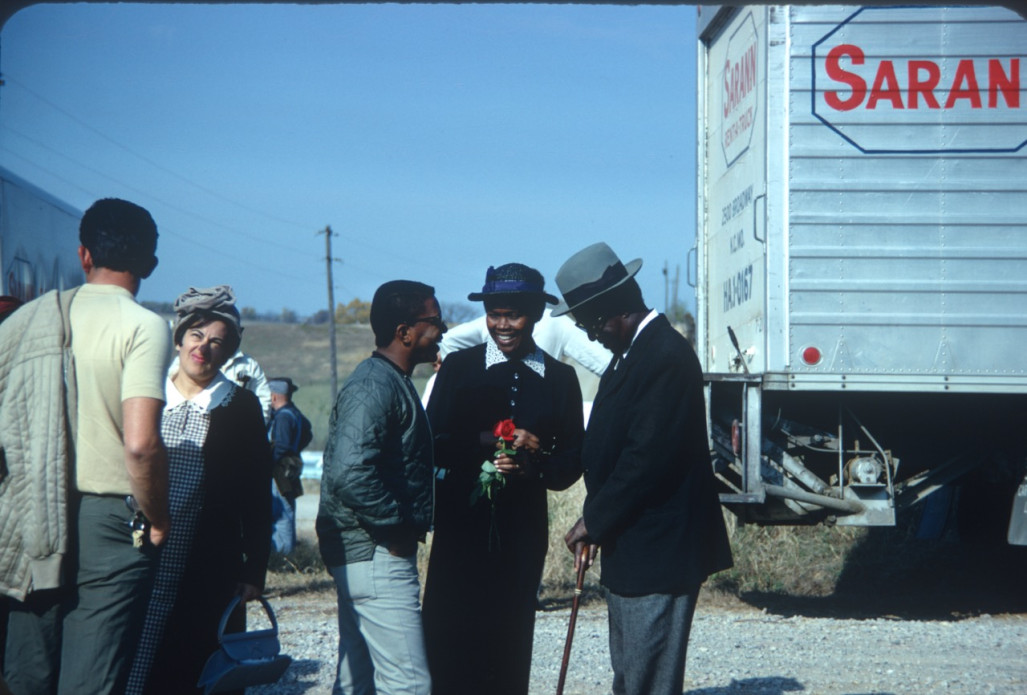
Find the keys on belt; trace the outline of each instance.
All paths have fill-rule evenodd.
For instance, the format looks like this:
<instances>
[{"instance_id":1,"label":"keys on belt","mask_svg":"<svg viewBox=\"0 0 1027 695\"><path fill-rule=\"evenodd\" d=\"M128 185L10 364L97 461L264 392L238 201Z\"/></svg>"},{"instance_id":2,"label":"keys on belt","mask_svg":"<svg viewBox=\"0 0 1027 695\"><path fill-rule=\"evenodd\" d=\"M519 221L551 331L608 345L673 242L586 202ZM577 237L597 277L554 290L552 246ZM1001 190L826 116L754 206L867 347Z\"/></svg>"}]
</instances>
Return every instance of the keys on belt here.
<instances>
[{"instance_id":1,"label":"keys on belt","mask_svg":"<svg viewBox=\"0 0 1027 695\"><path fill-rule=\"evenodd\" d=\"M132 530L131 534L133 547L138 548L142 547L147 537L150 524L133 495L127 495L124 502L133 515L127 523Z\"/></svg>"}]
</instances>

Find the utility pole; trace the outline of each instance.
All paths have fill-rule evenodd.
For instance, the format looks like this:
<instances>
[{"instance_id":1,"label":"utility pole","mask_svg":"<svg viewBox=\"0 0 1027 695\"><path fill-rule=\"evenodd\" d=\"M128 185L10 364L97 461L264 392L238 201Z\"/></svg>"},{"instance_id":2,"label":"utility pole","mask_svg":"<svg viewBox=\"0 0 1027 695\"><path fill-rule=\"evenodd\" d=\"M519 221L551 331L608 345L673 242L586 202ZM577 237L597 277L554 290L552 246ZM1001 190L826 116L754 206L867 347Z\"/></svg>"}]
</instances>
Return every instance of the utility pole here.
<instances>
[{"instance_id":1,"label":"utility pole","mask_svg":"<svg viewBox=\"0 0 1027 695\"><path fill-rule=\"evenodd\" d=\"M668 297L669 290L668 289L669 276L668 275L668 263L666 259L665 260L662 272L664 279L664 313L668 314L669 310Z\"/></svg>"},{"instance_id":2,"label":"utility pole","mask_svg":"<svg viewBox=\"0 0 1027 695\"><path fill-rule=\"evenodd\" d=\"M675 317L678 317L679 295L680 264L676 264L674 278L671 287L671 292L672 302L671 307L673 308Z\"/></svg>"},{"instance_id":3,"label":"utility pole","mask_svg":"<svg viewBox=\"0 0 1027 695\"><path fill-rule=\"evenodd\" d=\"M338 386L336 334L335 307L332 266L333 262L340 260L332 257L331 240L333 233L329 225L324 230L316 233L325 235L326 249L326 256L327 286L329 317L330 353L331 383L331 404L334 405L337 396Z\"/></svg>"}]
</instances>

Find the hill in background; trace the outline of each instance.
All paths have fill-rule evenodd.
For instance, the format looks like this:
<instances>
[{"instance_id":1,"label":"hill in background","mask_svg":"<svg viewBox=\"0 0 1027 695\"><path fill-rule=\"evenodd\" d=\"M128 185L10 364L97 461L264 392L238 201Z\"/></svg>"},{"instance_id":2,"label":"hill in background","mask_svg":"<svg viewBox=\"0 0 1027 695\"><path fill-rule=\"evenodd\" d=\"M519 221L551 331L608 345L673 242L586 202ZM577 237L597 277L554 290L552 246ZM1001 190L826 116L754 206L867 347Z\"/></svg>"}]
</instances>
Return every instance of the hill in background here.
<instances>
[{"instance_id":1,"label":"hill in background","mask_svg":"<svg viewBox=\"0 0 1027 695\"><path fill-rule=\"evenodd\" d=\"M322 450L325 444L331 407L330 339L328 325L270 322L248 322L244 321L242 350L258 361L267 376L288 376L301 388L294 396L295 405L312 421L314 437L309 450ZM347 324L336 326L337 368L339 387L360 361L369 356L374 348L374 339L370 326L363 324ZM573 362L576 369L584 398L591 401L599 379ZM413 377L415 385L420 393L432 373L432 366L425 364L416 366Z\"/></svg>"},{"instance_id":2,"label":"hill in background","mask_svg":"<svg viewBox=\"0 0 1027 695\"><path fill-rule=\"evenodd\" d=\"M294 396L295 405L312 421L314 437L309 449L322 450L325 443L331 406L330 330L327 324L315 325L292 323L246 322L241 349L259 362L267 376L288 376L301 388ZM336 326L336 361L339 387L360 361L369 356L374 348L373 334L369 326L356 324ZM414 382L420 392L432 372L430 365L419 365L414 371Z\"/></svg>"}]
</instances>

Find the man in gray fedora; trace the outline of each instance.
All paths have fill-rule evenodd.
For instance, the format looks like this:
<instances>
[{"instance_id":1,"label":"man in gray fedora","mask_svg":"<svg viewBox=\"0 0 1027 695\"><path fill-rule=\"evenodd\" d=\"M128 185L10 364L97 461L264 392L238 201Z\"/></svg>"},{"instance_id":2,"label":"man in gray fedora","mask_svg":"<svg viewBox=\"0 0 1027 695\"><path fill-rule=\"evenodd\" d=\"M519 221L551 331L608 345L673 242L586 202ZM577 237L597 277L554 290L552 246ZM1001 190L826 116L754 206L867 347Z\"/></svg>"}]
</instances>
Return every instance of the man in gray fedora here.
<instances>
[{"instance_id":1,"label":"man in gray fedora","mask_svg":"<svg viewBox=\"0 0 1027 695\"><path fill-rule=\"evenodd\" d=\"M552 314L571 314L578 326L615 355L601 379L588 423L582 453L587 493L581 517L564 537L568 547L575 555L575 569L582 560L591 566L598 548L602 548L601 582L607 590L614 695L681 695L687 645L699 587L710 574L732 566L730 548L715 486L708 445L702 371L693 349L662 314L647 308L634 277L643 264L639 258L624 265L607 244L598 242L574 254L559 270L555 279L564 299Z\"/></svg>"}]
</instances>

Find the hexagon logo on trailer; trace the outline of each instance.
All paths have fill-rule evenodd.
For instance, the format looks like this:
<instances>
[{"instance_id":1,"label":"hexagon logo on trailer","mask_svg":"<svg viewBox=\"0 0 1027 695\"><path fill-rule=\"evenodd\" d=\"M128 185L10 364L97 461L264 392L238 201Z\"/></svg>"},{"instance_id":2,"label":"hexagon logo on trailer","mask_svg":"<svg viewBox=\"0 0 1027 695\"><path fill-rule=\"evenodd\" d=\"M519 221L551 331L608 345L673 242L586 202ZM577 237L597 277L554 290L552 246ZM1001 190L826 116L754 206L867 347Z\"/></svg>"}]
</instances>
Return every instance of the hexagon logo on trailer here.
<instances>
[{"instance_id":1,"label":"hexagon logo on trailer","mask_svg":"<svg viewBox=\"0 0 1027 695\"><path fill-rule=\"evenodd\" d=\"M865 7L856 11L812 46L812 112L817 119L862 152L870 154L889 153L937 154L946 153L1013 153L1027 146L1027 106L1024 102L1023 72L1027 42L1027 23L1011 12L1008 20L998 16L996 8L963 7ZM995 21L979 21L982 11L990 12Z\"/></svg>"},{"instance_id":2,"label":"hexagon logo on trailer","mask_svg":"<svg viewBox=\"0 0 1027 695\"><path fill-rule=\"evenodd\" d=\"M723 75L722 104L722 145L728 167L750 147L756 120L758 103L759 43L754 20L750 12L730 36L728 42Z\"/></svg>"}]
</instances>

